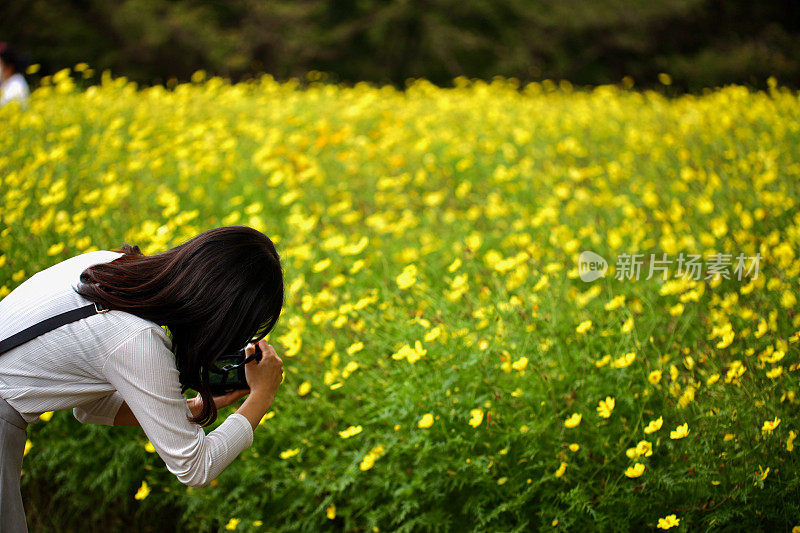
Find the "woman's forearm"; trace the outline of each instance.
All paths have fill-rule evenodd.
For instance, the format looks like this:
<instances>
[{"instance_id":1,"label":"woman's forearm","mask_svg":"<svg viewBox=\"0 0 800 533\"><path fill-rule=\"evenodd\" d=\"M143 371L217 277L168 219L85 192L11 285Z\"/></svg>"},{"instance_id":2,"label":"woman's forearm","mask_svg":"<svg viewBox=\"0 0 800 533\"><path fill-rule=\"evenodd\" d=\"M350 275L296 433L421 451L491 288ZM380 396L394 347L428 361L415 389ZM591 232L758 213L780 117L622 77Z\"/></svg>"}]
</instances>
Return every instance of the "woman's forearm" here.
<instances>
[{"instance_id":1,"label":"woman's forearm","mask_svg":"<svg viewBox=\"0 0 800 533\"><path fill-rule=\"evenodd\" d=\"M271 394L263 393L259 391L252 391L236 412L248 419L254 431L263 417L267 413L271 406L273 397Z\"/></svg>"},{"instance_id":2,"label":"woman's forearm","mask_svg":"<svg viewBox=\"0 0 800 533\"><path fill-rule=\"evenodd\" d=\"M126 402L123 402L116 415L114 421L114 425L129 426L139 426L140 424ZM187 403L193 416L195 416L199 413L199 409L191 399L186 399Z\"/></svg>"},{"instance_id":3,"label":"woman's forearm","mask_svg":"<svg viewBox=\"0 0 800 533\"><path fill-rule=\"evenodd\" d=\"M251 392L247 398L236 412L246 417L254 430L271 406L272 400L272 396L268 394L264 394L257 392ZM114 421L114 425L125 426L136 426L140 425L127 403L123 402L116 415ZM202 403L195 398L191 398L186 400L192 416L197 416L202 408ZM237 396L243 394L243 392L238 394L234 393Z\"/></svg>"},{"instance_id":4,"label":"woman's forearm","mask_svg":"<svg viewBox=\"0 0 800 533\"><path fill-rule=\"evenodd\" d=\"M127 402L123 402L118 411L115 417L114 421L114 425L136 426L140 425L138 421L129 407Z\"/></svg>"}]
</instances>

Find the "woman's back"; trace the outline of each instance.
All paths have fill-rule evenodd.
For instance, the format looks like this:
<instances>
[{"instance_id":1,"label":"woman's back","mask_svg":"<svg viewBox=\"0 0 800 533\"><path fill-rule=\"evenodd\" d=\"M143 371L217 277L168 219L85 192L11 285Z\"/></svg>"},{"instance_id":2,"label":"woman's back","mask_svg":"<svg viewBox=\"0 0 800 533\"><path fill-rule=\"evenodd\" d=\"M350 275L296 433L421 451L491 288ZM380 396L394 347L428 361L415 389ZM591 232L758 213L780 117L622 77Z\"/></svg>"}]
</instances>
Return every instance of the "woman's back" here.
<instances>
[{"instance_id":1,"label":"woman's back","mask_svg":"<svg viewBox=\"0 0 800 533\"><path fill-rule=\"evenodd\" d=\"M39 414L43 412L69 408L107 396L115 390L101 372L109 354L132 334L143 329L161 329L154 323L122 311L112 311L76 321L44 334L0 356L0 396L7 400L23 417L28 423L34 422ZM123 254L115 252L97 251L70 258L34 275L0 301L0 339L4 339L34 324L63 312L90 304L88 300L75 292L81 273L90 266L111 261ZM168 344L168 340L164 334L163 341Z\"/></svg>"}]
</instances>

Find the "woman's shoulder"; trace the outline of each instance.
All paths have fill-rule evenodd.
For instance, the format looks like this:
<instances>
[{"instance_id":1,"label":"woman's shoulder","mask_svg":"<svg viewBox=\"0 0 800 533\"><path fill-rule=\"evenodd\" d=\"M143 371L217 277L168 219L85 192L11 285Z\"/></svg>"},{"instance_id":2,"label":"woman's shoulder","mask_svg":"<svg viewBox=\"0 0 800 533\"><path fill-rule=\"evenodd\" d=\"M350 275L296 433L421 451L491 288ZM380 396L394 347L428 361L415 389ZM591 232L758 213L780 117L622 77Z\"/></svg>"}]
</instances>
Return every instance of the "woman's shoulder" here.
<instances>
[{"instance_id":1,"label":"woman's shoulder","mask_svg":"<svg viewBox=\"0 0 800 533\"><path fill-rule=\"evenodd\" d=\"M164 328L153 321L149 320L125 311L115 310L111 310L106 314L109 320L116 322L115 327L119 328L129 333L125 336L129 339L136 339L137 342L148 343L153 343L159 346L163 345L170 350L172 349L172 342Z\"/></svg>"}]
</instances>

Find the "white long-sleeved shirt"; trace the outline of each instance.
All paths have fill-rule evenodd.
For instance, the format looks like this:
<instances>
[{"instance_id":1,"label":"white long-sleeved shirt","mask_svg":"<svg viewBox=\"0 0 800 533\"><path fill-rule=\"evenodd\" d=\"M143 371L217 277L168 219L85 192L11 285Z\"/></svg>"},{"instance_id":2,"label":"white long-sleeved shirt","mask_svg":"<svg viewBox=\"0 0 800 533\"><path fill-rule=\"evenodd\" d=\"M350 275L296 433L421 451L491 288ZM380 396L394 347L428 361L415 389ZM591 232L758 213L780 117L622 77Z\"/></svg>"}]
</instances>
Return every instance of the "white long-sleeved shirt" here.
<instances>
[{"instance_id":1,"label":"white long-sleeved shirt","mask_svg":"<svg viewBox=\"0 0 800 533\"><path fill-rule=\"evenodd\" d=\"M0 107L1 107L15 100L23 103L29 98L29 88L23 76L19 73L15 73L5 81L4 79L0 85Z\"/></svg>"},{"instance_id":2,"label":"white long-sleeved shirt","mask_svg":"<svg viewBox=\"0 0 800 533\"><path fill-rule=\"evenodd\" d=\"M126 312L114 310L64 325L0 355L0 396L19 412L28 423L34 423L42 412L72 408L74 415L80 422L111 425L122 403L126 402L170 472L188 486L203 486L210 482L243 450L252 444L253 430L248 420L240 414L232 414L216 429L206 434L202 427L189 421L190 410L183 396L170 340L157 324ZM75 292L81 272L90 266L111 261L122 255L116 252L98 251L73 257L35 274L0 301L0 339L4 339L47 318L92 303Z\"/></svg>"}]
</instances>

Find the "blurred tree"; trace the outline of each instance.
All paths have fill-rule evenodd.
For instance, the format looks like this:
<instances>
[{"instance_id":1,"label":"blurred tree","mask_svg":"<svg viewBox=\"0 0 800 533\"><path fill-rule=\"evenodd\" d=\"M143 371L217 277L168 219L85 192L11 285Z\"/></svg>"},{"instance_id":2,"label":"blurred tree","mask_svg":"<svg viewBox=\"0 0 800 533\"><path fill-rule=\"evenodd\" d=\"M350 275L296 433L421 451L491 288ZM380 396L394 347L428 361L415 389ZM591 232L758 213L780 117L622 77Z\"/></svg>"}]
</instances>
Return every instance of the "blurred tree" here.
<instances>
[{"instance_id":1,"label":"blurred tree","mask_svg":"<svg viewBox=\"0 0 800 533\"><path fill-rule=\"evenodd\" d=\"M423 77L444 85L460 74L469 77L513 76L525 81L545 78L569 80L579 84L615 83L628 74L642 85L655 85L658 72L670 72L678 88L692 90L734 82L761 86L771 74L785 84L800 86L800 3L790 0L755 2L744 0L363 0L119 0L26 0L4 3L0 9L0 38L23 48L47 73L80 62L146 83L164 82L171 77L186 81L198 68L238 80L265 71L281 78L300 76L312 69L331 73L340 81L364 80L403 86L407 78Z\"/></svg>"}]
</instances>

